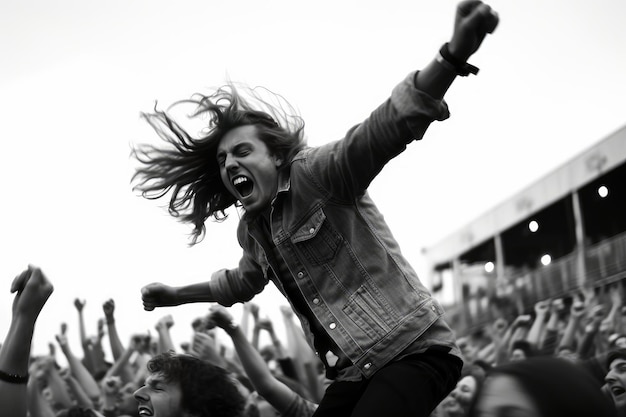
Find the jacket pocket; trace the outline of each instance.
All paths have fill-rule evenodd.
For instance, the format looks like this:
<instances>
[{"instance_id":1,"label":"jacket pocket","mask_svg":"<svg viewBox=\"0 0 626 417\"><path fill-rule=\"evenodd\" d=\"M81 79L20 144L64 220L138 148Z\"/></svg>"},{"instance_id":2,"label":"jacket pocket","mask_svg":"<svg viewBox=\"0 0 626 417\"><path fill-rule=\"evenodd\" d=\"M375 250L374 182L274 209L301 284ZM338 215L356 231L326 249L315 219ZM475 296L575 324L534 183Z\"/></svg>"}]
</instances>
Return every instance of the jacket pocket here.
<instances>
[{"instance_id":1,"label":"jacket pocket","mask_svg":"<svg viewBox=\"0 0 626 417\"><path fill-rule=\"evenodd\" d=\"M310 216L305 223L298 228L293 234L291 240L312 264L318 265L327 263L333 260L342 244L343 240L341 236L334 228L327 219L322 209L319 209Z\"/></svg>"},{"instance_id":2,"label":"jacket pocket","mask_svg":"<svg viewBox=\"0 0 626 417\"><path fill-rule=\"evenodd\" d=\"M343 309L344 312L361 331L356 334L362 335L356 338L358 343L363 347L383 337L397 325L398 321L398 315L380 294L373 294L374 289L369 288L365 285L362 285L351 295Z\"/></svg>"}]
</instances>

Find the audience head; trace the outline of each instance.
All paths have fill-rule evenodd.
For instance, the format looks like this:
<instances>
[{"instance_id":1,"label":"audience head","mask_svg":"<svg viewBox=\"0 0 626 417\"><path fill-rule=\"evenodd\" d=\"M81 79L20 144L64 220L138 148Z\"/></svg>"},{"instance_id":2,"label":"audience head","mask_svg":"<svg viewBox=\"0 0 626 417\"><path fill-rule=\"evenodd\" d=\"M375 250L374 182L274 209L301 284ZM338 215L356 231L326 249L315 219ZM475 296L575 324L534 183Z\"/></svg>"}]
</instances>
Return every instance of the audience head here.
<instances>
[{"instance_id":1,"label":"audience head","mask_svg":"<svg viewBox=\"0 0 626 417\"><path fill-rule=\"evenodd\" d=\"M485 370L480 366L473 364L463 366L461 377L455 387L441 403L438 407L446 417L466 417L468 410L485 378Z\"/></svg>"},{"instance_id":2,"label":"audience head","mask_svg":"<svg viewBox=\"0 0 626 417\"><path fill-rule=\"evenodd\" d=\"M615 417L615 410L608 398L602 394L600 386L592 376L578 365L562 359L551 357L535 357L525 360L511 363L493 368L489 373L474 402L470 409L469 417L500 415L505 412L531 417Z\"/></svg>"},{"instance_id":3,"label":"audience head","mask_svg":"<svg viewBox=\"0 0 626 417\"><path fill-rule=\"evenodd\" d=\"M151 415L163 417L229 417L242 415L245 404L245 400L229 373L221 368L189 355L166 352L151 358L147 365L149 373L144 386L137 390L134 395L138 403L138 412L146 411Z\"/></svg>"},{"instance_id":4,"label":"audience head","mask_svg":"<svg viewBox=\"0 0 626 417\"><path fill-rule=\"evenodd\" d=\"M529 358L533 356L533 352L532 345L527 340L521 339L512 343L509 359L512 362L520 360L524 360Z\"/></svg>"},{"instance_id":5,"label":"audience head","mask_svg":"<svg viewBox=\"0 0 626 417\"><path fill-rule=\"evenodd\" d=\"M607 365L608 371L605 377L605 383L611 397L617 409L622 413L626 412L626 348L611 350L607 357Z\"/></svg>"}]
</instances>

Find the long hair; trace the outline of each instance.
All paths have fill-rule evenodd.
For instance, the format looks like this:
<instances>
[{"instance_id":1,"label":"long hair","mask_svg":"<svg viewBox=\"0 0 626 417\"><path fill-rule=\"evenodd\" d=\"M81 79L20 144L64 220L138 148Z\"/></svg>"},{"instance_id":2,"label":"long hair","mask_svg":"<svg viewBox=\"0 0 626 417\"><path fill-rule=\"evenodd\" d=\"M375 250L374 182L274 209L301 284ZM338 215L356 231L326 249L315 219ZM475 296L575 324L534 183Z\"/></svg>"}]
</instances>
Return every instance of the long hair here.
<instances>
[{"instance_id":1,"label":"long hair","mask_svg":"<svg viewBox=\"0 0 626 417\"><path fill-rule=\"evenodd\" d=\"M190 246L202 240L206 232L205 221L210 217L222 222L227 216L226 209L238 202L227 190L220 177L220 168L216 158L217 146L228 131L241 126L252 125L256 127L259 139L263 141L273 155L280 156L284 162L282 168L288 166L293 156L307 145L304 136L304 122L291 105L282 97L262 88L250 88L228 83L207 96L196 94L190 99L176 102L166 110L158 110L156 104L153 113L140 114L164 142L164 147L147 144L133 146L131 154L140 164L132 178L134 191L139 191L144 198L159 199L170 193L168 213L182 222L193 224ZM208 118L208 124L196 138L191 135L171 115L172 107L189 103L196 107L189 118ZM247 97L243 97L239 91L245 92Z\"/></svg>"}]
</instances>

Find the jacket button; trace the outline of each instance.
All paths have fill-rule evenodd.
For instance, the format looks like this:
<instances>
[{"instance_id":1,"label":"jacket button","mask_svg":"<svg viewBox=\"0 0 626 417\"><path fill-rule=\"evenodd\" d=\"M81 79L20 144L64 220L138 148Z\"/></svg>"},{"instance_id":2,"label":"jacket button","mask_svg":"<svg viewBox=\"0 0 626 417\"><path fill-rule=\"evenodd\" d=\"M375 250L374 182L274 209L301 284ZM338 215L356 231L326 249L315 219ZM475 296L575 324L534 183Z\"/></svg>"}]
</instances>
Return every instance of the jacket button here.
<instances>
[{"instance_id":1,"label":"jacket button","mask_svg":"<svg viewBox=\"0 0 626 417\"><path fill-rule=\"evenodd\" d=\"M329 327L331 330L336 328L336 323L332 322L333 323L330 323Z\"/></svg>"},{"instance_id":2,"label":"jacket button","mask_svg":"<svg viewBox=\"0 0 626 417\"><path fill-rule=\"evenodd\" d=\"M313 301L314 304L318 305L320 302L321 301L317 298L314 298Z\"/></svg>"},{"instance_id":3,"label":"jacket button","mask_svg":"<svg viewBox=\"0 0 626 417\"><path fill-rule=\"evenodd\" d=\"M304 275L305 274L301 271L297 273L298 278L302 278Z\"/></svg>"},{"instance_id":4,"label":"jacket button","mask_svg":"<svg viewBox=\"0 0 626 417\"><path fill-rule=\"evenodd\" d=\"M431 305L431 308L433 312L436 312L436 307L433 305Z\"/></svg>"},{"instance_id":5,"label":"jacket button","mask_svg":"<svg viewBox=\"0 0 626 417\"><path fill-rule=\"evenodd\" d=\"M309 232L310 234L314 234L315 230L315 228L311 227L313 228L310 228Z\"/></svg>"},{"instance_id":6,"label":"jacket button","mask_svg":"<svg viewBox=\"0 0 626 417\"><path fill-rule=\"evenodd\" d=\"M371 365L372 364L368 362L368 364L367 362L364 366L365 371L366 370L370 369Z\"/></svg>"}]
</instances>

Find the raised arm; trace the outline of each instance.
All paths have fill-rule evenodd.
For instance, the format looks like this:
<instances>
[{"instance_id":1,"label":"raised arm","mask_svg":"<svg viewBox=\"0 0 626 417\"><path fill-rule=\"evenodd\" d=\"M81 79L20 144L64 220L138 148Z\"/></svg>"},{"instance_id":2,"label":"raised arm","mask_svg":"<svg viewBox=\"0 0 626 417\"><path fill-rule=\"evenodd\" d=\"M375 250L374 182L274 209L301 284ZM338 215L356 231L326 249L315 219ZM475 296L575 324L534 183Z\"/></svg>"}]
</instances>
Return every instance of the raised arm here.
<instances>
[{"instance_id":1,"label":"raised arm","mask_svg":"<svg viewBox=\"0 0 626 417\"><path fill-rule=\"evenodd\" d=\"M137 337L133 336L130 341L127 349L124 350L121 355L108 370L105 376L105 379L113 377L118 377L123 383L127 383L133 381L134 375L130 360L131 356L136 352L139 342Z\"/></svg>"},{"instance_id":2,"label":"raised arm","mask_svg":"<svg viewBox=\"0 0 626 417\"><path fill-rule=\"evenodd\" d=\"M92 401L96 401L99 400L101 394L99 386L92 375L79 359L72 352L68 342L67 336L65 331L61 331L56 337L58 344L66 358L72 375L79 383L83 388L85 392Z\"/></svg>"},{"instance_id":3,"label":"raised arm","mask_svg":"<svg viewBox=\"0 0 626 417\"><path fill-rule=\"evenodd\" d=\"M109 299L102 304L103 311L105 318L110 346L113 357L116 362L120 358L124 351L124 348L121 342L117 329L115 321L115 303L113 299Z\"/></svg>"},{"instance_id":4,"label":"raised arm","mask_svg":"<svg viewBox=\"0 0 626 417\"><path fill-rule=\"evenodd\" d=\"M452 38L442 49L438 57L420 71L415 78L415 87L435 99L441 99L444 95L457 75L468 75L472 69L466 65L467 60L476 52L487 34L494 32L499 20L497 14L487 5L480 1L468 0L460 3L457 10Z\"/></svg>"},{"instance_id":5,"label":"raised arm","mask_svg":"<svg viewBox=\"0 0 626 417\"><path fill-rule=\"evenodd\" d=\"M172 315L167 315L163 317L156 323L155 328L158 334L158 344L160 352L159 353L170 351L176 351L174 344L171 337L170 328L174 325L174 321Z\"/></svg>"},{"instance_id":6,"label":"raised arm","mask_svg":"<svg viewBox=\"0 0 626 417\"><path fill-rule=\"evenodd\" d=\"M564 331L560 341L558 349L567 348L573 351L575 351L577 347L576 333L582 322L586 309L585 303L583 301L580 294L576 294L571 305L569 317Z\"/></svg>"},{"instance_id":7,"label":"raised arm","mask_svg":"<svg viewBox=\"0 0 626 417\"><path fill-rule=\"evenodd\" d=\"M221 328L231 337L232 341L246 373L252 383L259 394L264 398L278 411L282 414L286 412L294 401L298 400L298 394L293 391L287 386L273 376L266 363L259 353L251 344L225 308L220 306L212 306L211 311L210 318L217 326ZM305 400L300 397L301 402Z\"/></svg>"},{"instance_id":8,"label":"raised arm","mask_svg":"<svg viewBox=\"0 0 626 417\"><path fill-rule=\"evenodd\" d=\"M287 357L287 355L285 351L281 341L277 336L272 322L269 318L260 319L257 323L257 327L261 330L265 330L269 335L277 358L280 359Z\"/></svg>"},{"instance_id":9,"label":"raised arm","mask_svg":"<svg viewBox=\"0 0 626 417\"><path fill-rule=\"evenodd\" d=\"M60 375L63 379L72 394L74 401L78 406L86 408L93 408L96 402L89 397L82 386L71 373L71 371L69 368L65 368L60 371Z\"/></svg>"},{"instance_id":10,"label":"raised arm","mask_svg":"<svg viewBox=\"0 0 626 417\"><path fill-rule=\"evenodd\" d=\"M549 314L549 310L551 302L550 300L543 300L536 303L534 307L535 313L535 317L527 336L527 340L533 347L533 349L538 350L543 336L546 325L546 321Z\"/></svg>"},{"instance_id":11,"label":"raised arm","mask_svg":"<svg viewBox=\"0 0 626 417\"><path fill-rule=\"evenodd\" d=\"M27 415L27 395L28 369L32 338L36 321L43 307L53 291L53 286L38 267L30 265L26 270L22 272L14 279L9 291L16 294L13 303L11 321L8 332L0 349L0 404L2 404L3 415L14 417L22 417Z\"/></svg>"}]
</instances>

